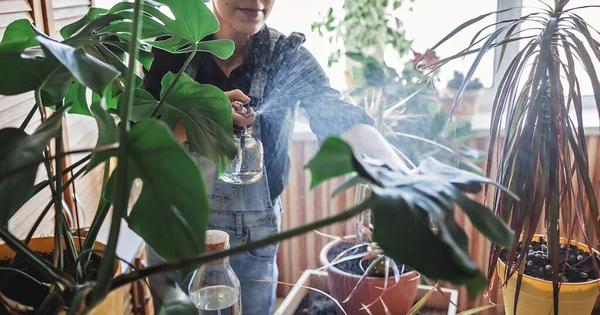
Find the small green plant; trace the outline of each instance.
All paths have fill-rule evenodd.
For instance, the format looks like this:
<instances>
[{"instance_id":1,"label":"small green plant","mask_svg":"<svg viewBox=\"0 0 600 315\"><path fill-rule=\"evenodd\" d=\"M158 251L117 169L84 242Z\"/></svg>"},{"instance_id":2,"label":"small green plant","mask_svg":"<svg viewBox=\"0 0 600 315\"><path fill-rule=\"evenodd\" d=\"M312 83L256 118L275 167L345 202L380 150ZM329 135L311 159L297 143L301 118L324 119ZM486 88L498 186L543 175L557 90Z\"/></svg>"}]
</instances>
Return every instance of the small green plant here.
<instances>
[{"instance_id":1,"label":"small green plant","mask_svg":"<svg viewBox=\"0 0 600 315\"><path fill-rule=\"evenodd\" d=\"M454 71L454 74L452 79L448 82L447 86L449 89L458 90L463 84L465 80L465 75L458 71ZM478 90L483 88L483 85L478 78L475 78L468 81L465 86L465 90Z\"/></svg>"},{"instance_id":2,"label":"small green plant","mask_svg":"<svg viewBox=\"0 0 600 315\"><path fill-rule=\"evenodd\" d=\"M407 163L417 164L424 158L433 157L445 163L479 173L484 173L476 164L485 161L486 155L483 151L467 146L466 142L473 137L473 133L470 122L461 120L455 121L450 120L447 113L441 111L432 93L435 89L434 84L438 79L434 77L427 80L423 80L424 73L416 68L414 60L406 62L401 73L372 57L366 57L360 54L347 54L361 66L353 68L357 85L354 89L348 92L350 99L361 106L376 119L377 128L389 142L392 146L400 150L404 156ZM421 54L415 53L415 58Z\"/></svg>"},{"instance_id":3,"label":"small green plant","mask_svg":"<svg viewBox=\"0 0 600 315\"><path fill-rule=\"evenodd\" d=\"M407 2L413 3L415 0L344 0L344 15L340 17L335 14L333 8L329 8L322 20L312 23L311 30L316 31L322 36L328 33L330 43L338 40L344 43L344 48L346 52L362 54L366 56L374 56L382 53L387 45L391 45L401 57L410 50L411 41L407 40L402 21L398 17L398 12L402 5ZM343 51L339 49L331 54L328 61L329 66L339 61Z\"/></svg>"}]
</instances>

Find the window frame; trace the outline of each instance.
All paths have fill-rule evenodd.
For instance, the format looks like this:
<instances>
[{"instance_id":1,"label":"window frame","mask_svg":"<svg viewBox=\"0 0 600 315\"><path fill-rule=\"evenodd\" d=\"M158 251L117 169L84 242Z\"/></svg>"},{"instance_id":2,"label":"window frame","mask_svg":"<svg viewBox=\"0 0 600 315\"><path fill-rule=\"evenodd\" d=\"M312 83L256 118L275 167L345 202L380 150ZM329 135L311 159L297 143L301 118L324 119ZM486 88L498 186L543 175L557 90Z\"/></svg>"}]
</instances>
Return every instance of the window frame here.
<instances>
[{"instance_id":1,"label":"window frame","mask_svg":"<svg viewBox=\"0 0 600 315\"><path fill-rule=\"evenodd\" d=\"M502 62L498 67L498 63L501 52L501 47L496 47L494 50L494 54L493 85L489 88L484 88L482 96L480 100L480 112L490 112L493 106L494 99L500 82L511 60L518 54L520 41L516 41L508 44L506 48ZM521 17L522 13L523 0L497 0L497 9L498 11L516 6L516 9L497 14L497 21L511 19L515 19ZM584 109L594 109L596 106L594 95L582 95L582 103ZM515 30L515 31L519 31L520 27ZM500 25L495 28L498 29Z\"/></svg>"}]
</instances>

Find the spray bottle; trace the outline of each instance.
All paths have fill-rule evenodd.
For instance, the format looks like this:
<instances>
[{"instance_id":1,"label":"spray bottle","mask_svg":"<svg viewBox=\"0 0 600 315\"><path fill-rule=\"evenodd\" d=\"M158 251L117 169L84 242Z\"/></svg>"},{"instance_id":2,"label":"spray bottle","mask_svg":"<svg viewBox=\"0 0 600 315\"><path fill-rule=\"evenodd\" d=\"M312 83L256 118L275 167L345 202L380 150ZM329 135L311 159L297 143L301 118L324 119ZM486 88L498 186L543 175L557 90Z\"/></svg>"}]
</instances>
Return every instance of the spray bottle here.
<instances>
[{"instance_id":1,"label":"spray bottle","mask_svg":"<svg viewBox=\"0 0 600 315\"><path fill-rule=\"evenodd\" d=\"M257 138L253 137L252 130L252 126L239 127L234 125L234 138L238 151L236 157L232 160L225 173L221 179L225 182L232 184L249 184L254 183L262 178L263 168L263 147L261 142ZM245 103L237 102L241 108L235 112L247 118L255 116L255 113L249 107L249 102Z\"/></svg>"}]
</instances>

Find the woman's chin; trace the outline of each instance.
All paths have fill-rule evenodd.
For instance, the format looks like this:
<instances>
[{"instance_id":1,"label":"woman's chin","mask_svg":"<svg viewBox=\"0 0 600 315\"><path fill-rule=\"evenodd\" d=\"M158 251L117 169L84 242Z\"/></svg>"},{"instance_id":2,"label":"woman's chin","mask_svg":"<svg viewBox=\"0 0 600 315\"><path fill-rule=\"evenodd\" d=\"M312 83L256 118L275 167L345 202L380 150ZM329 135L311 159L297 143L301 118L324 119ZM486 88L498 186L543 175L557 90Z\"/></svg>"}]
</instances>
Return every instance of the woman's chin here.
<instances>
[{"instance_id":1,"label":"woman's chin","mask_svg":"<svg viewBox=\"0 0 600 315\"><path fill-rule=\"evenodd\" d=\"M236 30L237 32L250 36L254 35L260 31L264 24L265 23L249 22L242 22L237 25Z\"/></svg>"}]
</instances>

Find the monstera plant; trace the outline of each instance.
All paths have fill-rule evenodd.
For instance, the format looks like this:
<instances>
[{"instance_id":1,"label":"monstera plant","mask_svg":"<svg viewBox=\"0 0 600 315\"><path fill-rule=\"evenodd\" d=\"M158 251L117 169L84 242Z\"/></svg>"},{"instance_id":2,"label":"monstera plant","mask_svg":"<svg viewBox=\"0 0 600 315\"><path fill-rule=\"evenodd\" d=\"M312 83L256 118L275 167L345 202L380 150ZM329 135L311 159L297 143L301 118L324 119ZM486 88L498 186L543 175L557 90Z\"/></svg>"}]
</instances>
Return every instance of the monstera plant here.
<instances>
[{"instance_id":1,"label":"monstera plant","mask_svg":"<svg viewBox=\"0 0 600 315\"><path fill-rule=\"evenodd\" d=\"M363 203L338 215L255 242L204 256L204 235L209 219L209 203L202 174L198 164L173 137L170 130L180 120L185 120L191 150L210 159L222 174L236 151L233 141L230 103L223 92L212 86L196 83L182 71L165 74L159 101L141 88L142 79L136 75L139 66L148 68L152 62L151 47L186 55L186 66L198 51L210 52L220 58L227 58L235 50L231 41L202 39L218 30L218 21L202 1L165 0L161 3L138 1L118 3L109 10L92 8L85 17L63 28L60 32L64 40L58 41L45 35L26 20L18 20L8 26L0 44L0 94L9 96L33 91L36 101L19 128L3 128L0 133L0 237L13 253L7 267L0 267L0 302L11 313L57 314L102 313L102 305L122 286L160 272L179 270L185 275L203 263L262 246L349 218L370 207L375 215L375 238L387 255L433 278L467 285L473 296L485 288L485 279L469 255L466 236L453 219L454 205L458 204L486 236L504 247L512 243L512 232L485 207L467 198L462 192L476 192L488 179L429 160L412 172L392 169L383 164L354 155L349 146L337 138L328 139L320 153L308 166L313 176L313 186L332 177L355 172L356 177L342 188L348 188L357 182L366 182L373 186L373 195ZM99 205L85 238L69 230L62 209L64 192L80 177L102 165L105 169ZM122 219L167 262L121 275L115 274L116 248ZM62 131L64 115L86 115L94 118L98 126L98 141L94 148L69 151L63 147ZM8 228L8 221L29 199L47 189L53 197L37 218L25 240L19 240ZM173 282L165 294L161 314L197 314L196 307ZM45 251L36 247L35 231L50 210L54 208L54 233ZM95 241L102 225L108 219L111 223L107 245L100 245ZM134 179L144 182L139 197L130 205L130 193ZM43 121L32 134L24 131L38 112ZM63 157L76 153L90 153L69 165L63 165ZM48 177L36 182L37 169L41 164ZM171 13L168 17L159 6L165 6ZM67 181L64 174L73 174Z\"/></svg>"},{"instance_id":2,"label":"monstera plant","mask_svg":"<svg viewBox=\"0 0 600 315\"><path fill-rule=\"evenodd\" d=\"M178 120L185 120L188 137L199 140L191 143L191 150L208 158L223 172L236 151L232 136L231 110L228 98L216 87L196 83L182 71L164 75L160 101L141 88L142 79L134 71L140 66L149 68L152 62L151 47L188 55L188 63L197 51L208 51L220 58L228 58L234 50L233 42L227 40L201 41L204 37L217 31L219 27L217 20L204 3L179 0L168 0L160 4L141 1L119 3L109 10L93 8L80 20L64 27L60 32L64 40L58 41L45 35L26 20L17 20L8 26L0 44L0 95L13 95L33 91L35 95L35 104L19 128L0 129L0 193L1 217L0 236L17 255L4 275L2 303L10 311L29 310L41 314L51 314L66 309L71 313L90 309L104 299L111 290L116 247L122 218L161 256L168 262L200 256L204 248L204 232L208 223L208 201L201 172L196 162L174 139L170 130ZM68 228L61 207L64 192L76 179L102 164L109 171L112 157L118 162L111 176L106 172L100 203L86 238L73 237ZM68 114L93 116L98 126L98 141L96 147L77 151L88 155L70 165L63 165L62 157L74 153L63 149L62 130L62 117ZM8 221L24 203L45 189L52 191L52 200L44 210L24 241L17 240L7 227ZM29 245L36 229L54 204L54 239L49 260L43 260ZM35 270L28 276L39 275L36 286L43 291L40 299L23 304L21 295L27 295L28 288L11 285L7 278L20 275L19 270ZM94 266L93 244L112 204L110 234L99 266ZM134 179L139 179L144 183L139 198L128 213L129 192ZM30 135L24 131L38 111L42 116L42 124ZM47 179L35 184L36 171L41 163L47 171ZM172 14L171 18L160 11L158 5L167 7ZM73 176L63 183L63 175L74 171ZM54 140L53 154L49 149L50 140ZM162 237L163 233L169 233L169 240Z\"/></svg>"}]
</instances>

